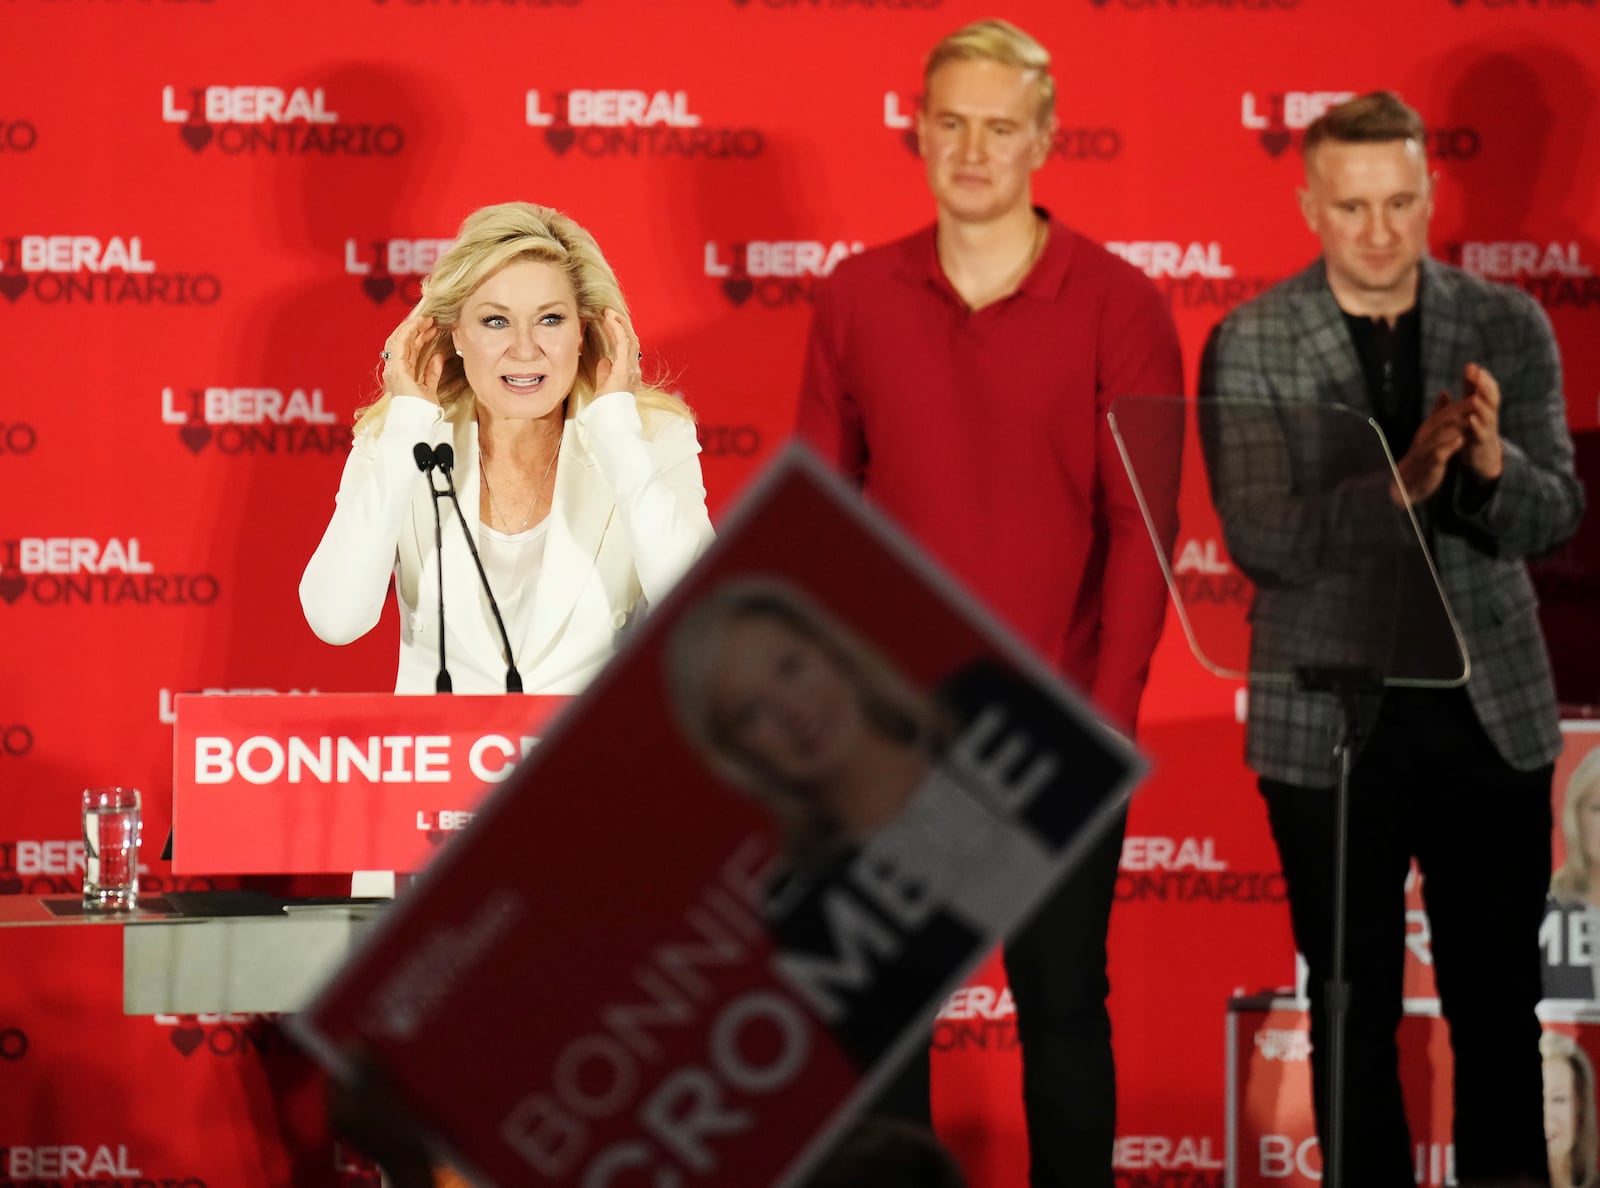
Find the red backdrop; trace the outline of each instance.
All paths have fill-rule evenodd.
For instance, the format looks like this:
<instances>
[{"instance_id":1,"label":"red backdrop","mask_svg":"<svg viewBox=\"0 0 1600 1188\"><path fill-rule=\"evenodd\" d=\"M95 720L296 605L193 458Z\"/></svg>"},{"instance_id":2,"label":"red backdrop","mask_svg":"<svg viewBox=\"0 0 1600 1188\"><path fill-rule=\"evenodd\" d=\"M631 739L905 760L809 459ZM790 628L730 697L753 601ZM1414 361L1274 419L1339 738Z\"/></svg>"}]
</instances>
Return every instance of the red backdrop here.
<instances>
[{"instance_id":1,"label":"red backdrop","mask_svg":"<svg viewBox=\"0 0 1600 1188\"><path fill-rule=\"evenodd\" d=\"M812 284L842 253L904 233L932 214L908 134L924 50L946 31L995 9L972 0L13 0L0 0L0 318L7 361L0 412L0 640L0 893L75 891L78 790L126 782L146 790L148 887L171 879L155 852L170 819L170 696L182 690L388 688L397 632L392 612L368 638L342 651L319 644L301 621L294 586L330 510L354 409L373 395L375 355L442 240L480 203L523 197L566 209L595 232L625 284L650 366L698 408L714 514L722 511L790 426ZM1333 94L1396 87L1431 120L1439 188L1435 254L1532 290L1550 311L1565 355L1570 423L1592 439L1600 416L1600 141L1593 135L1600 68L1600 4L1583 0L1019 0L1004 9L1055 51L1062 134L1036 185L1042 204L1142 264L1170 295L1192 369L1206 330L1232 305L1304 264L1316 249L1295 211L1296 133ZM1142 737L1158 766L1136 800L1114 926L1114 1008L1121 1074L1118 1161L1123 1184L1221 1184L1225 998L1293 979L1281 879L1241 752L1234 686L1204 674L1171 630L1156 660ZM115 1011L116 955L99 929L83 944L0 935L0 1137L5 1173L25 1180L52 1146L129 1147L127 1165L179 1182L275 1184L341 1174L312 1130L288 1125L286 1056L250 1021L122 1019ZM1018 1182L1007 1002L983 980L949 1009L938 1033L941 1124L982 1183ZM1591 563L1571 551L1555 563L1546 598L1569 691L1595 673ZM237 1105L225 1126L188 1125L218 1093Z\"/></svg>"}]
</instances>

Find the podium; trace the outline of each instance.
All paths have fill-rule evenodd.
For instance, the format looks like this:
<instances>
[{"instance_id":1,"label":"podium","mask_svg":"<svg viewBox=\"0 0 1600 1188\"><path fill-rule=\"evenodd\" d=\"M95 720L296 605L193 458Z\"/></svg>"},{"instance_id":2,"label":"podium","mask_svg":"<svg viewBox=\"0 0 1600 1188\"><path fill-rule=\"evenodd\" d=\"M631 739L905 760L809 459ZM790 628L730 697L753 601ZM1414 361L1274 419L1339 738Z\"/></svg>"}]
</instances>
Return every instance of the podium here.
<instances>
[{"instance_id":1,"label":"podium","mask_svg":"<svg viewBox=\"0 0 1600 1188\"><path fill-rule=\"evenodd\" d=\"M466 827L485 792L508 777L568 698L554 695L402 696L383 694L297 694L226 696L179 695L175 700L172 870L180 874L339 874L362 870L419 871L450 836Z\"/></svg>"},{"instance_id":2,"label":"podium","mask_svg":"<svg viewBox=\"0 0 1600 1188\"><path fill-rule=\"evenodd\" d=\"M296 695L179 696L175 701L172 869L183 875L341 874L363 869L419 871L448 839L468 824L480 800L512 771L568 697L510 695L485 697L308 694ZM122 931L123 1013L130 1015L248 1014L293 1012L305 1004L384 910L381 902L281 900L255 891L145 895L137 911L124 915L84 916L78 899L7 897L0 901L0 925L111 926Z\"/></svg>"}]
</instances>

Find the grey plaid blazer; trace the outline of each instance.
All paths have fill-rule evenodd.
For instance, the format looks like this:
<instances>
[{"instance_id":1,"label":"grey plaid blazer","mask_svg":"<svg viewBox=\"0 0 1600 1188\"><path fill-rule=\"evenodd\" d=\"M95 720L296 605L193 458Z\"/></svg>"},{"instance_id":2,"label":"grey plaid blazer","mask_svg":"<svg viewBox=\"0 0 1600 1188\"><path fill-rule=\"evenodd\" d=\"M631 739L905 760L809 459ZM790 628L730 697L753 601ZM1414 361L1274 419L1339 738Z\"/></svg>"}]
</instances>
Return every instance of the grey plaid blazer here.
<instances>
[{"instance_id":1,"label":"grey plaid blazer","mask_svg":"<svg viewBox=\"0 0 1600 1188\"><path fill-rule=\"evenodd\" d=\"M1389 474L1378 449L1379 471L1321 485L1315 477L1339 469L1337 433L1302 435L1296 422L1342 419L1313 406L1342 406L1366 416L1372 411L1361 366L1320 261L1234 311L1211 333L1201 365L1202 429L1213 493L1233 560L1258 585L1251 613L1251 673L1284 671L1286 663L1348 661L1352 636L1370 628L1372 591L1387 586L1394 601L1396 573L1382 559L1405 552L1422 561L1409 520L1389 497ZM1477 361L1495 376L1501 387L1500 429L1505 451L1505 472L1487 504L1456 515L1461 533L1431 533L1433 564L1467 646L1470 668L1467 691L1485 732L1508 763L1526 771L1553 760L1561 746L1557 705L1533 590L1523 559L1558 547L1576 531L1585 499L1574 472L1556 344L1545 313L1528 295L1424 258L1421 287L1423 387L1429 405L1441 389L1459 397L1464 364ZM1246 741L1247 763L1263 777L1314 787L1331 787L1340 714L1332 694L1303 692L1287 682L1252 681ZM1425 530L1447 492L1416 509ZM1265 433L1262 418L1277 421L1277 434Z\"/></svg>"}]
</instances>

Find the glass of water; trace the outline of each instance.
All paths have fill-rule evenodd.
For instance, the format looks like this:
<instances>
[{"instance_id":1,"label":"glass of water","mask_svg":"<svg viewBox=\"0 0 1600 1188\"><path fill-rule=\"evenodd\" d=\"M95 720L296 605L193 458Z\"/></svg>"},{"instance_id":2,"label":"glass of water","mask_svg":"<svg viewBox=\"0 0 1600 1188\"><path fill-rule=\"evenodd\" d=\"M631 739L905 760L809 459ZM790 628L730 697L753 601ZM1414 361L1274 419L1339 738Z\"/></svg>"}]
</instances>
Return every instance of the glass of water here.
<instances>
[{"instance_id":1,"label":"glass of water","mask_svg":"<svg viewBox=\"0 0 1600 1188\"><path fill-rule=\"evenodd\" d=\"M133 910L137 905L139 873L138 850L141 836L140 793L135 788L110 787L84 790L83 796L83 830L85 854L83 905L87 912L120 912Z\"/></svg>"}]
</instances>

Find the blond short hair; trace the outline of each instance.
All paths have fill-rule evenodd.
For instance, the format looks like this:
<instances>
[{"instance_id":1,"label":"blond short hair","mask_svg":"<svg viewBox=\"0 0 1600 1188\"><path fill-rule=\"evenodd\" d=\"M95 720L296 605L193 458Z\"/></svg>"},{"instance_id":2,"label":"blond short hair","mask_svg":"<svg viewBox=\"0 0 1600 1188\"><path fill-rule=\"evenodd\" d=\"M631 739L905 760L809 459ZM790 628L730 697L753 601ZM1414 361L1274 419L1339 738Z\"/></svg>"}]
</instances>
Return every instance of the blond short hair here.
<instances>
[{"instance_id":1,"label":"blond short hair","mask_svg":"<svg viewBox=\"0 0 1600 1188\"><path fill-rule=\"evenodd\" d=\"M1047 127L1054 118L1056 87L1050 71L1051 59L1049 51L1028 33L1003 19L984 19L972 23L946 36L928 54L924 68L923 87L925 98L932 77L938 68L951 61L992 61L1022 70L1036 86L1038 97L1038 125Z\"/></svg>"},{"instance_id":2,"label":"blond short hair","mask_svg":"<svg viewBox=\"0 0 1600 1188\"><path fill-rule=\"evenodd\" d=\"M444 330L453 330L470 295L491 276L513 262L534 261L551 264L562 272L572 288L583 329L578 371L566 408L570 417L595 396L596 364L610 356L611 344L602 315L609 309L629 316L618 280L592 235L574 220L555 209L524 202L509 202L482 207L465 218L453 243L422 283L422 298L414 313L431 318ZM434 356L444 361L437 389L440 407L448 414L458 402L473 399L464 368L447 333L437 335L417 367L423 373ZM686 405L668 393L648 388L634 394L641 408L655 408L693 419ZM388 395L358 413L357 428L375 427L389 404Z\"/></svg>"}]
</instances>

